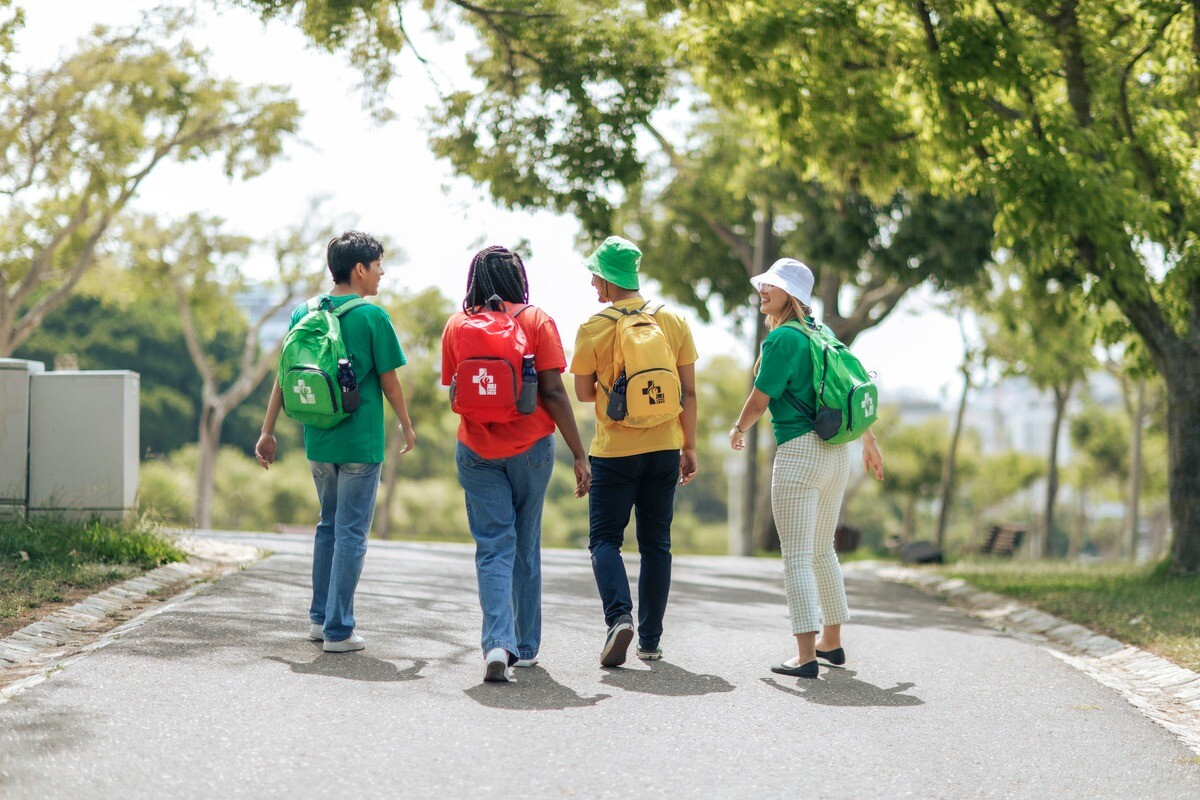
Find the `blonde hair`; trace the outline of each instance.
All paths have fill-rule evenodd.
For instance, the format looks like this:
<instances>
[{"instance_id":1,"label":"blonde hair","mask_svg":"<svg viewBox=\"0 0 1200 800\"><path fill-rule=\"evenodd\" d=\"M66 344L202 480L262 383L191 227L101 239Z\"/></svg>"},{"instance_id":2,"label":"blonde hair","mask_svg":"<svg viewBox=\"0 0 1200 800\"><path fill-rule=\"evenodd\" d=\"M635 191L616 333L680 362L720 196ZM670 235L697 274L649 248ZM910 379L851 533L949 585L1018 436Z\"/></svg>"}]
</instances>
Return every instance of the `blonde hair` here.
<instances>
[{"instance_id":1,"label":"blonde hair","mask_svg":"<svg viewBox=\"0 0 1200 800\"><path fill-rule=\"evenodd\" d=\"M812 308L789 294L788 299L789 301L782 315L777 318L768 316L766 324L768 332L781 326L794 319L802 323L812 312ZM761 368L761 350L753 368L753 374L757 376Z\"/></svg>"}]
</instances>

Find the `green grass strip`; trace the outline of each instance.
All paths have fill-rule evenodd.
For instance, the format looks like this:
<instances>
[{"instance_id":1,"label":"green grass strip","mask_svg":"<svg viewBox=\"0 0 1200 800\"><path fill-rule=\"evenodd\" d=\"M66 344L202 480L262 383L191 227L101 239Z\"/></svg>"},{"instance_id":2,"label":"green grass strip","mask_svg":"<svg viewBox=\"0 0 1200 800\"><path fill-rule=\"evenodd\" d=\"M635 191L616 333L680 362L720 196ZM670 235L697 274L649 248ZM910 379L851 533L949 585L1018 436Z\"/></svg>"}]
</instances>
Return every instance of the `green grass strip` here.
<instances>
[{"instance_id":1,"label":"green grass strip","mask_svg":"<svg viewBox=\"0 0 1200 800\"><path fill-rule=\"evenodd\" d=\"M55 518L29 520L11 519L0 521L0 620L13 618L47 603L60 602L74 589L90 589L115 583L166 563L181 561L187 557L155 522L145 518L124 522L91 521L81 522Z\"/></svg>"},{"instance_id":2,"label":"green grass strip","mask_svg":"<svg viewBox=\"0 0 1200 800\"><path fill-rule=\"evenodd\" d=\"M1124 642L1148 650L1189 669L1200 671L1200 576L1170 576L1162 565L1097 564L1093 565L1020 561L994 562L961 562L947 568L947 574L964 579L978 588L1015 597L1048 612Z\"/></svg>"}]
</instances>

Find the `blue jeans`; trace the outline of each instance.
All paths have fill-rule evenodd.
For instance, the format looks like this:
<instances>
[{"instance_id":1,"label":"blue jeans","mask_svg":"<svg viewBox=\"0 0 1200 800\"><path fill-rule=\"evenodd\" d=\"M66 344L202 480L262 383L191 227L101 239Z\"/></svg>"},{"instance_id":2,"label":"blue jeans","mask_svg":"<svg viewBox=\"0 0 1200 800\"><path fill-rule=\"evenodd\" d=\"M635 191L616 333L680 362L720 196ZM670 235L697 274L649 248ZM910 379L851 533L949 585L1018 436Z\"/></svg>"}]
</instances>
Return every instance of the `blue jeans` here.
<instances>
[{"instance_id":1,"label":"blue jeans","mask_svg":"<svg viewBox=\"0 0 1200 800\"><path fill-rule=\"evenodd\" d=\"M605 624L611 626L619 616L633 613L628 576L620 553L632 509L636 509L636 533L641 562L638 585L638 634L640 647L651 650L658 647L671 580L670 529L673 517L673 500L679 474L679 450L667 450L622 457L591 457L592 481L589 496L590 529L589 546L595 579L603 605Z\"/></svg>"},{"instance_id":2,"label":"blue jeans","mask_svg":"<svg viewBox=\"0 0 1200 800\"><path fill-rule=\"evenodd\" d=\"M510 653L510 661L533 658L539 653L541 629L541 577L540 544L543 503L554 463L554 438L552 434L539 440L524 452L503 459L483 459L459 441L456 448L457 473L465 494L469 525L476 544L476 560L479 596L483 617L481 645L484 653L500 647Z\"/></svg>"},{"instance_id":3,"label":"blue jeans","mask_svg":"<svg viewBox=\"0 0 1200 800\"><path fill-rule=\"evenodd\" d=\"M309 461L321 508L321 517L316 529L313 559L313 595L309 619L315 624L323 624L326 641L341 641L350 637L354 630L354 595L362 567L375 506L381 464L377 463L349 463L339 464Z\"/></svg>"}]
</instances>

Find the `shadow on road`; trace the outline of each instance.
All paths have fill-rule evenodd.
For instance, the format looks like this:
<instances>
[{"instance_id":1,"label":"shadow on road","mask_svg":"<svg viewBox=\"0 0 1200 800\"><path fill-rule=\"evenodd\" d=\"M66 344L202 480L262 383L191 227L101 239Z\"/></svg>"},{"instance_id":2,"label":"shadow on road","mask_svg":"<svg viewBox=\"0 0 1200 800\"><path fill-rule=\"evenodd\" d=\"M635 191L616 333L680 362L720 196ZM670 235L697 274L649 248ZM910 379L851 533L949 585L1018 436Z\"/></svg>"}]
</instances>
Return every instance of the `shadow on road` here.
<instances>
[{"instance_id":1,"label":"shadow on road","mask_svg":"<svg viewBox=\"0 0 1200 800\"><path fill-rule=\"evenodd\" d=\"M887 689L881 688L855 678L856 671L843 669L829 669L825 674L825 680L797 679L796 686L787 686L772 678L762 678L763 682L783 692L817 704L833 706L860 707L894 707L923 705L924 701L917 697L903 693L915 687L914 683L904 682Z\"/></svg>"},{"instance_id":2,"label":"shadow on road","mask_svg":"<svg viewBox=\"0 0 1200 800\"><path fill-rule=\"evenodd\" d=\"M676 665L664 661L648 662L649 669L639 670L617 668L609 669L601 683L628 691L652 694L663 696L695 696L732 691L735 687L727 681L715 675L692 673Z\"/></svg>"},{"instance_id":3,"label":"shadow on road","mask_svg":"<svg viewBox=\"0 0 1200 800\"><path fill-rule=\"evenodd\" d=\"M538 667L517 670L515 682L503 683L482 683L464 691L467 696L484 706L498 709L528 711L563 710L569 708L590 707L612 696L607 694L598 694L592 697L584 697L572 689L554 680L545 669Z\"/></svg>"},{"instance_id":4,"label":"shadow on road","mask_svg":"<svg viewBox=\"0 0 1200 800\"><path fill-rule=\"evenodd\" d=\"M359 652L344 654L327 654L323 652L310 662L292 661L279 656L264 656L264 659L288 665L294 673L370 682L402 682L423 679L419 672L429 663L424 660L416 660L412 666L402 670L391 662L371 657Z\"/></svg>"}]
</instances>

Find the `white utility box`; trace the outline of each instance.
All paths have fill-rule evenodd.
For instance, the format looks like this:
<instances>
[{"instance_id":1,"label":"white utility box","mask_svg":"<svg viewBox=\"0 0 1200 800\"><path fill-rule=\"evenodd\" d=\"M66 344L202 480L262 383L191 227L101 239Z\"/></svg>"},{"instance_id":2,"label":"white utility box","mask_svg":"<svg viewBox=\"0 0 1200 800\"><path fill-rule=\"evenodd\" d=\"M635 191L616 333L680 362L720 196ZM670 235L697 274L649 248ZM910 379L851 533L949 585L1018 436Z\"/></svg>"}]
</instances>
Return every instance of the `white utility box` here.
<instances>
[{"instance_id":1,"label":"white utility box","mask_svg":"<svg viewBox=\"0 0 1200 800\"><path fill-rule=\"evenodd\" d=\"M29 420L30 383L32 374L45 372L43 362L0 358L0 515L24 515L28 490Z\"/></svg>"},{"instance_id":2,"label":"white utility box","mask_svg":"<svg viewBox=\"0 0 1200 800\"><path fill-rule=\"evenodd\" d=\"M31 381L30 410L29 515L63 514L123 518L135 510L138 476L140 439L139 420L139 374L129 371L59 371L34 374Z\"/></svg>"}]
</instances>

